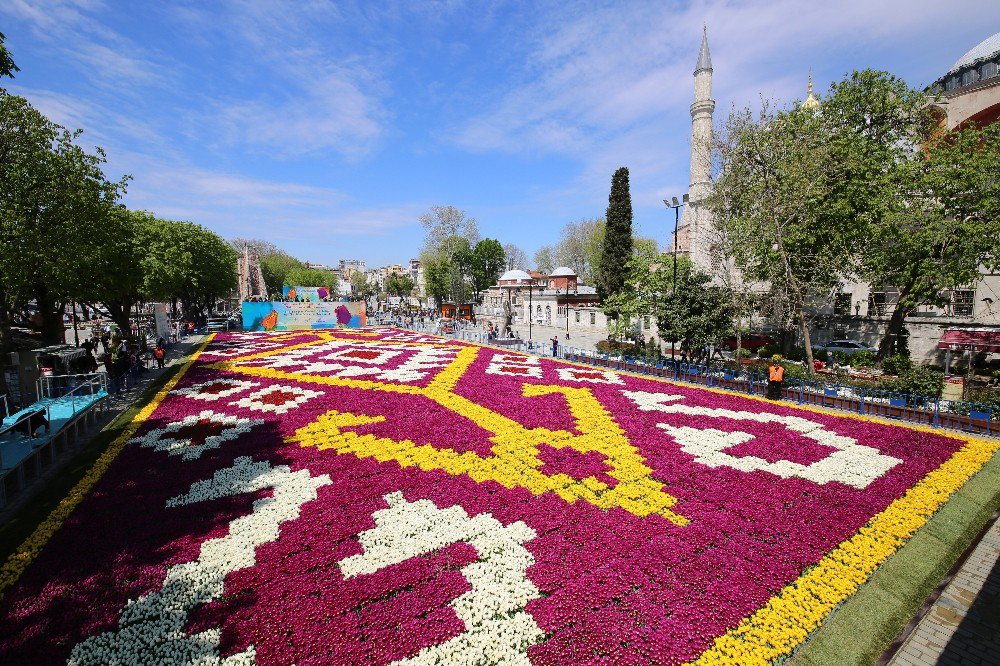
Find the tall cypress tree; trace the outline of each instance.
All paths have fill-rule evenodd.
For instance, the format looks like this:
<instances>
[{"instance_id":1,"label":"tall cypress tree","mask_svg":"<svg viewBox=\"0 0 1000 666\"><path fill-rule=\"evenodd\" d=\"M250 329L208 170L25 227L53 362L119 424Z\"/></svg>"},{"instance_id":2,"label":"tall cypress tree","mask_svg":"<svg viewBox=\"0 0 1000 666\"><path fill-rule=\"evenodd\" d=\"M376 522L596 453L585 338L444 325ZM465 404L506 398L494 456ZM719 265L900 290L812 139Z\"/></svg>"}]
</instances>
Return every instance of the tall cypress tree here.
<instances>
[{"instance_id":1,"label":"tall cypress tree","mask_svg":"<svg viewBox=\"0 0 1000 666\"><path fill-rule=\"evenodd\" d=\"M597 286L602 299L617 294L623 290L627 277L627 263L631 259L633 250L632 223L633 217L629 183L629 173L627 167L621 167L613 174L606 217L606 229L598 272Z\"/></svg>"}]
</instances>

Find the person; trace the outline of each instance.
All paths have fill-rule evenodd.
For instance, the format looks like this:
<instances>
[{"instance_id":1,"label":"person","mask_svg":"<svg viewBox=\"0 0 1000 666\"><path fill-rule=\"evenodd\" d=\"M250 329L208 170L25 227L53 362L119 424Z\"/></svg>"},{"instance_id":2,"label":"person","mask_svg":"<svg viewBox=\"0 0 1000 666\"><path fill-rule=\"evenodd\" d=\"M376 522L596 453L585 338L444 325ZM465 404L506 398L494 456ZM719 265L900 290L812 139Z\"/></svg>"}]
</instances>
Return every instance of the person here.
<instances>
[{"instance_id":1,"label":"person","mask_svg":"<svg viewBox=\"0 0 1000 666\"><path fill-rule=\"evenodd\" d=\"M784 376L784 368L780 362L782 358L779 354L775 354L769 367L769 379L766 397L769 399L776 400L781 398L782 385Z\"/></svg>"},{"instance_id":2,"label":"person","mask_svg":"<svg viewBox=\"0 0 1000 666\"><path fill-rule=\"evenodd\" d=\"M156 348L154 350L154 357L156 361L158 369L164 369L165 349L161 344L157 344Z\"/></svg>"},{"instance_id":3,"label":"person","mask_svg":"<svg viewBox=\"0 0 1000 666\"><path fill-rule=\"evenodd\" d=\"M558 342L558 338L555 334L551 339L552 347L552 355L554 358L557 354Z\"/></svg>"}]
</instances>

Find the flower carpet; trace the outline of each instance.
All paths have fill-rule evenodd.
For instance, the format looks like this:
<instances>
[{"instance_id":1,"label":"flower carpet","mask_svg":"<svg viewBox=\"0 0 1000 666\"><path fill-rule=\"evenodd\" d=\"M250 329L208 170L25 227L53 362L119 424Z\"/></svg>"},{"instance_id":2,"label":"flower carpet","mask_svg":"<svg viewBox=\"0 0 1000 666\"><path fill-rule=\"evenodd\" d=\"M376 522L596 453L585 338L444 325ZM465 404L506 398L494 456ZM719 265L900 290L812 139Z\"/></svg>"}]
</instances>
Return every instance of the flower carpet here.
<instances>
[{"instance_id":1,"label":"flower carpet","mask_svg":"<svg viewBox=\"0 0 1000 666\"><path fill-rule=\"evenodd\" d=\"M145 664L655 664L771 663L789 654L995 452L996 443L601 370L394 329L220 334L157 396L72 497L64 515L51 517L0 572L0 663Z\"/></svg>"}]
</instances>

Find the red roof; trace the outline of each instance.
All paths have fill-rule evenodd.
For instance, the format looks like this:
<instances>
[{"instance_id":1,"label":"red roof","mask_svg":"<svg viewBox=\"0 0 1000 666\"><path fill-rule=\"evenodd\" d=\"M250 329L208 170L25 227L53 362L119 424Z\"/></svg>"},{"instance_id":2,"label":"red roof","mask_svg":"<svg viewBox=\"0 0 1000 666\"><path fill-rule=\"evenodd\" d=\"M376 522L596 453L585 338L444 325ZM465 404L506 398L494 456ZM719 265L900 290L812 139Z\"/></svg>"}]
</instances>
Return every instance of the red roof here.
<instances>
[{"instance_id":1,"label":"red roof","mask_svg":"<svg viewBox=\"0 0 1000 666\"><path fill-rule=\"evenodd\" d=\"M1000 330L994 329L948 329L937 344L939 349L972 350L978 352L993 352L1000 353Z\"/></svg>"}]
</instances>

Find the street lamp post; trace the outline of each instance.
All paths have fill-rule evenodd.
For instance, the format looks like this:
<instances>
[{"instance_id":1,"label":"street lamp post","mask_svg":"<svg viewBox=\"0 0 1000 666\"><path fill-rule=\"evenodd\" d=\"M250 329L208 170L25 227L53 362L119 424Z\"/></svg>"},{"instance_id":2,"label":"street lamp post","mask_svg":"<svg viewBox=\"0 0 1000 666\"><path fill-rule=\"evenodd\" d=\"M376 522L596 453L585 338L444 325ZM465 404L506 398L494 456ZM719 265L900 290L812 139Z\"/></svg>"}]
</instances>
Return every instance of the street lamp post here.
<instances>
[{"instance_id":1,"label":"street lamp post","mask_svg":"<svg viewBox=\"0 0 1000 666\"><path fill-rule=\"evenodd\" d=\"M529 344L532 340L532 326L534 314L532 302L533 290L533 278L528 282L529 294Z\"/></svg>"},{"instance_id":2,"label":"street lamp post","mask_svg":"<svg viewBox=\"0 0 1000 666\"><path fill-rule=\"evenodd\" d=\"M672 200L663 199L663 203L669 208L672 208L675 212L675 226L673 236L673 267L672 290L672 297L676 291L677 269L678 236L679 218L679 209L689 203L689 195L685 193L679 202L678 197L672 197ZM675 356L675 341L671 340L671 361L673 361Z\"/></svg>"},{"instance_id":3,"label":"street lamp post","mask_svg":"<svg viewBox=\"0 0 1000 666\"><path fill-rule=\"evenodd\" d=\"M570 309L569 311L570 304L568 296L569 296L569 280L567 276L566 281L566 301L565 306L566 328L566 339L569 339L569 323Z\"/></svg>"}]
</instances>

